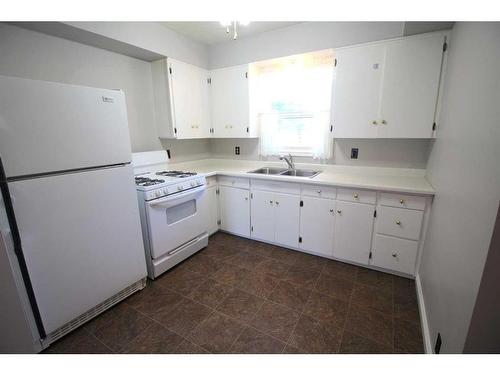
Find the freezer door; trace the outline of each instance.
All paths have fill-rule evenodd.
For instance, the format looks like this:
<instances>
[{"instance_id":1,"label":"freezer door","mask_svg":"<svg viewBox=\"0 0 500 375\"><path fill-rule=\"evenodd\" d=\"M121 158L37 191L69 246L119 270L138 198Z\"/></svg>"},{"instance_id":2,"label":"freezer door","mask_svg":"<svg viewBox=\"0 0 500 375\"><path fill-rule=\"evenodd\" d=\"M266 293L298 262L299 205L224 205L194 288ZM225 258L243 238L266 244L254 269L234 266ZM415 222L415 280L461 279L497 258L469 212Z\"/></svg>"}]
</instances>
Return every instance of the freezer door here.
<instances>
[{"instance_id":1,"label":"freezer door","mask_svg":"<svg viewBox=\"0 0 500 375\"><path fill-rule=\"evenodd\" d=\"M0 76L0 150L7 178L13 177L131 162L131 150L124 93L118 90L100 89L49 82Z\"/></svg>"},{"instance_id":2,"label":"freezer door","mask_svg":"<svg viewBox=\"0 0 500 375\"><path fill-rule=\"evenodd\" d=\"M18 181L9 183L11 198L20 234L22 249L45 331L49 333L146 276L145 254L142 241L137 199L133 179L132 166L124 166Z\"/></svg>"}]
</instances>

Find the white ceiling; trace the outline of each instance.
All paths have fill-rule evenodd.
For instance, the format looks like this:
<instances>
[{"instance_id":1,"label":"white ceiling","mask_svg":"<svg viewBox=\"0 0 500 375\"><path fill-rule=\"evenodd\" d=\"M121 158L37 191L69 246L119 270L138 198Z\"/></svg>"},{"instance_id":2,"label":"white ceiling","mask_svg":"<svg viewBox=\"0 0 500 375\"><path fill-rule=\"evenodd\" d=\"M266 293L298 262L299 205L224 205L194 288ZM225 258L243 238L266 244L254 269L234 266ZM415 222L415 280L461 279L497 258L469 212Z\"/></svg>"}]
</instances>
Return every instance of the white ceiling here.
<instances>
[{"instance_id":1,"label":"white ceiling","mask_svg":"<svg viewBox=\"0 0 500 375\"><path fill-rule=\"evenodd\" d=\"M205 44L214 44L232 40L232 31L227 35L225 29L219 22L160 22L161 25L191 38ZM244 38L248 36L260 33L293 25L301 22L251 22L246 26L238 26L238 38Z\"/></svg>"}]
</instances>

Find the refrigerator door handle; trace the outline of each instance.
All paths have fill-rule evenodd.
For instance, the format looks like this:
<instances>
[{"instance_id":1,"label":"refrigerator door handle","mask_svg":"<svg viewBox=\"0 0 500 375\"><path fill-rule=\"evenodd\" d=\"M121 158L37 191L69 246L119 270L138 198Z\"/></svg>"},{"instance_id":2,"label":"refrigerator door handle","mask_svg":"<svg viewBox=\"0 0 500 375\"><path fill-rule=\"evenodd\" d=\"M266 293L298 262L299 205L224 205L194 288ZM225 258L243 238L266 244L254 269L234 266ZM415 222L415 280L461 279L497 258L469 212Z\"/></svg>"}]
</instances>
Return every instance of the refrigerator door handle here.
<instances>
[{"instance_id":1,"label":"refrigerator door handle","mask_svg":"<svg viewBox=\"0 0 500 375\"><path fill-rule=\"evenodd\" d=\"M45 339L46 335L41 316L34 292L22 249L21 240L19 232L12 202L12 198L9 189L1 157L0 158L0 188L7 217L9 226L8 232L10 235L14 248L14 252L17 258L22 277L26 290L27 294L32 310L35 322L40 335L41 340Z\"/></svg>"}]
</instances>

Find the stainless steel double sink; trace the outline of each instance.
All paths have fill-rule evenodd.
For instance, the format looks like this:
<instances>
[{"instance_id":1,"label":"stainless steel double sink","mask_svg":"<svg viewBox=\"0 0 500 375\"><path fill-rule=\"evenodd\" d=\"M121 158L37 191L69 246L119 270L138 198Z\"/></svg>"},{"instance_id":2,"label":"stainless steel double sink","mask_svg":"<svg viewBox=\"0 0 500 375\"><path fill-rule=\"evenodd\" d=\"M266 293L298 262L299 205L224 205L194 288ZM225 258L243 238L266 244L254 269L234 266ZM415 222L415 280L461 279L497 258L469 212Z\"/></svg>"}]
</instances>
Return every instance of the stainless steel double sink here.
<instances>
[{"instance_id":1,"label":"stainless steel double sink","mask_svg":"<svg viewBox=\"0 0 500 375\"><path fill-rule=\"evenodd\" d=\"M290 176L301 177L312 178L322 172L320 171L311 170L303 169L292 169L272 167L263 167L246 173L250 173L272 175Z\"/></svg>"}]
</instances>

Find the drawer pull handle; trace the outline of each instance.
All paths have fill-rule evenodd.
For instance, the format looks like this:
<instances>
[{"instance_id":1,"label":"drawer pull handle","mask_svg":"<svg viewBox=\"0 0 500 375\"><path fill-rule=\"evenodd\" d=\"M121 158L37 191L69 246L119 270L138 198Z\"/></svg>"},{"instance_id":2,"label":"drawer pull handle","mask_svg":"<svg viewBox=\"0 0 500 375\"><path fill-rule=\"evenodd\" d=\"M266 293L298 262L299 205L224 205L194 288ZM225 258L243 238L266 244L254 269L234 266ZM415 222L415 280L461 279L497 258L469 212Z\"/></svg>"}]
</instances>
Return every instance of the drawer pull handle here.
<instances>
[{"instance_id":1,"label":"drawer pull handle","mask_svg":"<svg viewBox=\"0 0 500 375\"><path fill-rule=\"evenodd\" d=\"M395 222L397 225L401 225L401 221L400 220L396 220Z\"/></svg>"},{"instance_id":2,"label":"drawer pull handle","mask_svg":"<svg viewBox=\"0 0 500 375\"><path fill-rule=\"evenodd\" d=\"M354 198L357 199L359 198L359 195L358 194L354 194Z\"/></svg>"},{"instance_id":3,"label":"drawer pull handle","mask_svg":"<svg viewBox=\"0 0 500 375\"><path fill-rule=\"evenodd\" d=\"M337 212L339 214L343 213L342 212L342 210L338 209Z\"/></svg>"},{"instance_id":4,"label":"drawer pull handle","mask_svg":"<svg viewBox=\"0 0 500 375\"><path fill-rule=\"evenodd\" d=\"M397 253L393 253L392 256L392 257L397 258Z\"/></svg>"},{"instance_id":5,"label":"drawer pull handle","mask_svg":"<svg viewBox=\"0 0 500 375\"><path fill-rule=\"evenodd\" d=\"M400 202L399 200L400 204L404 204L405 203L404 199L400 199Z\"/></svg>"}]
</instances>

